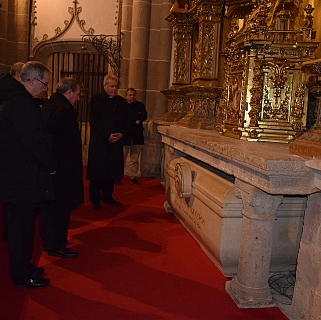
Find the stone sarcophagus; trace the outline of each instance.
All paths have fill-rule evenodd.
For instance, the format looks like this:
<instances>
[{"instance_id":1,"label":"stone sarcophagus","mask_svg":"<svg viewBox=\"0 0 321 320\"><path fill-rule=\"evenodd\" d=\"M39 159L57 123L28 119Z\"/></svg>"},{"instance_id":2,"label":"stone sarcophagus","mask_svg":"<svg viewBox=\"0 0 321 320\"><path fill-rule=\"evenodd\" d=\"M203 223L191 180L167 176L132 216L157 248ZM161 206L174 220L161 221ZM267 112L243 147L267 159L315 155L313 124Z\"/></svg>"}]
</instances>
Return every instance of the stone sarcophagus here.
<instances>
[{"instance_id":1,"label":"stone sarcophagus","mask_svg":"<svg viewBox=\"0 0 321 320\"><path fill-rule=\"evenodd\" d=\"M179 157L172 160L167 167L166 191L167 195L167 201L177 217L184 226L193 236L208 256L225 276L232 276L237 273L242 227L242 213L243 207L242 200L237 195L233 177L212 168L199 165L183 157ZM282 203L277 210L277 218L274 222L270 272L287 271L295 268L302 228L303 216L306 203L306 197L283 197Z\"/></svg>"}]
</instances>

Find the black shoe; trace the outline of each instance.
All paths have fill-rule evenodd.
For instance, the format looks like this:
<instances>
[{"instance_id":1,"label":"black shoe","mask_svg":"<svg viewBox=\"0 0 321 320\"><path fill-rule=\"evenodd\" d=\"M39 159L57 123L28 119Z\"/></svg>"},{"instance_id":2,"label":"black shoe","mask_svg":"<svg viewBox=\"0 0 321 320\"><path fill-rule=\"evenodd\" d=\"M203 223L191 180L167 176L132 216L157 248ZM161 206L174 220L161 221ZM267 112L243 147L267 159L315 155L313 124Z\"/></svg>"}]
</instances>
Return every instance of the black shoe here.
<instances>
[{"instance_id":1,"label":"black shoe","mask_svg":"<svg viewBox=\"0 0 321 320\"><path fill-rule=\"evenodd\" d=\"M105 204L113 206L122 206L122 203L117 201L113 198L112 198L108 200L103 200L102 203Z\"/></svg>"},{"instance_id":2,"label":"black shoe","mask_svg":"<svg viewBox=\"0 0 321 320\"><path fill-rule=\"evenodd\" d=\"M70 249L65 247L62 248L58 250L51 250L47 252L49 256L57 256L63 258L74 258L79 256L79 252L75 250Z\"/></svg>"},{"instance_id":3,"label":"black shoe","mask_svg":"<svg viewBox=\"0 0 321 320\"><path fill-rule=\"evenodd\" d=\"M31 276L34 277L38 277L44 273L45 271L43 267L37 267L39 268L35 268L34 271ZM15 277L10 274L10 280L14 281L13 280L14 278Z\"/></svg>"},{"instance_id":4,"label":"black shoe","mask_svg":"<svg viewBox=\"0 0 321 320\"><path fill-rule=\"evenodd\" d=\"M139 180L138 182L137 178L133 177L135 178L131 178L130 181L132 184L136 185L140 185Z\"/></svg>"},{"instance_id":5,"label":"black shoe","mask_svg":"<svg viewBox=\"0 0 321 320\"><path fill-rule=\"evenodd\" d=\"M122 183L121 179L115 179L114 182L114 184L119 186L123 184Z\"/></svg>"},{"instance_id":6,"label":"black shoe","mask_svg":"<svg viewBox=\"0 0 321 320\"><path fill-rule=\"evenodd\" d=\"M92 207L94 210L102 210L102 208L100 204L96 205L93 204Z\"/></svg>"},{"instance_id":7,"label":"black shoe","mask_svg":"<svg viewBox=\"0 0 321 320\"><path fill-rule=\"evenodd\" d=\"M38 276L42 275L45 271L43 267L39 267L37 268L36 269L36 276Z\"/></svg>"},{"instance_id":8,"label":"black shoe","mask_svg":"<svg viewBox=\"0 0 321 320\"><path fill-rule=\"evenodd\" d=\"M41 288L49 285L50 284L50 280L48 279L37 276L36 276L23 281L14 281L14 286L24 288Z\"/></svg>"}]
</instances>

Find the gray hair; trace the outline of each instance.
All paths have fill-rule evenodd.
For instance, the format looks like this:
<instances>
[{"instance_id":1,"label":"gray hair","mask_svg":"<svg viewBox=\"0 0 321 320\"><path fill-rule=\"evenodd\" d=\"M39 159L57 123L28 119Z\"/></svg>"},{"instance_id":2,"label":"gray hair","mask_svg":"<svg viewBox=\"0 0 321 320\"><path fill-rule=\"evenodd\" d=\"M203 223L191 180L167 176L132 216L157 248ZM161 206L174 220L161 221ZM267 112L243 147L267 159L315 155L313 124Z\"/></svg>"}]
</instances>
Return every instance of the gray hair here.
<instances>
[{"instance_id":1,"label":"gray hair","mask_svg":"<svg viewBox=\"0 0 321 320\"><path fill-rule=\"evenodd\" d=\"M118 84L118 78L115 76L110 74L106 74L108 75L105 75L103 82L104 87L106 85L108 80L113 80L117 81Z\"/></svg>"},{"instance_id":2,"label":"gray hair","mask_svg":"<svg viewBox=\"0 0 321 320\"><path fill-rule=\"evenodd\" d=\"M16 62L16 63L12 65L10 71L10 75L14 77L18 71L19 75L24 64L23 62Z\"/></svg>"},{"instance_id":3,"label":"gray hair","mask_svg":"<svg viewBox=\"0 0 321 320\"><path fill-rule=\"evenodd\" d=\"M43 79L45 71L46 72L51 73L51 72L45 65L38 61L30 61L26 63L25 63L22 68L20 73L20 77L22 82L26 82L30 79L32 78L36 78L40 80Z\"/></svg>"},{"instance_id":4,"label":"gray hair","mask_svg":"<svg viewBox=\"0 0 321 320\"><path fill-rule=\"evenodd\" d=\"M59 93L63 94L67 92L67 91L71 89L73 93L74 92L77 90L77 86L80 86L80 83L75 79L71 77L65 77L61 79L60 80L56 87L56 91Z\"/></svg>"}]
</instances>

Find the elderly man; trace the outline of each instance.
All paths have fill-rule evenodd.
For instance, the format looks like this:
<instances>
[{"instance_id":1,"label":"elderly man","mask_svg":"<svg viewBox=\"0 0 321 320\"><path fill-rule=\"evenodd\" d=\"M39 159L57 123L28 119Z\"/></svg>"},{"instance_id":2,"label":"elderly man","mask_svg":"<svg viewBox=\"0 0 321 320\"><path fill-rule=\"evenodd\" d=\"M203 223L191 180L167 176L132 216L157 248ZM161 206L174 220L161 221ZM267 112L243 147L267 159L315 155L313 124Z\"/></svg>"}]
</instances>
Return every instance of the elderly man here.
<instances>
[{"instance_id":1,"label":"elderly man","mask_svg":"<svg viewBox=\"0 0 321 320\"><path fill-rule=\"evenodd\" d=\"M38 288L48 286L51 280L39 276L44 272L44 268L38 268L29 262L32 255L34 236L34 221L40 202L54 200L54 194L51 176L56 170L56 164L51 155L47 132L41 117L40 108L33 100L47 88L51 71L40 62L34 61L25 63L20 74L21 84L8 74L4 74L0 76L0 170L0 201L6 205L8 216L8 243L10 264L9 269L10 276L15 286L31 288Z\"/></svg>"},{"instance_id":2,"label":"elderly man","mask_svg":"<svg viewBox=\"0 0 321 320\"><path fill-rule=\"evenodd\" d=\"M53 154L57 160L58 168L57 173L52 177L56 199L54 201L43 203L40 227L42 241L44 250L51 256L58 256L64 258L73 258L78 256L79 252L66 247L67 243L68 233L71 211L77 208L83 201L83 179L82 156L82 146L78 120L78 111L73 107L80 97L80 85L75 78L66 77L61 79L56 87L56 93L52 94L50 98L42 108L42 115L51 138L51 146Z\"/></svg>"},{"instance_id":3,"label":"elderly man","mask_svg":"<svg viewBox=\"0 0 321 320\"><path fill-rule=\"evenodd\" d=\"M87 178L89 181L89 197L93 207L96 211L102 209L101 203L113 206L121 206L121 203L115 200L112 195L114 188L114 180L123 178L124 172L123 147L121 140L126 131L127 109L127 104L126 100L117 94L118 90L118 81L116 77L112 75L106 75L103 82L104 88L104 92L94 95L91 100L90 107L90 139L87 170Z\"/></svg>"}]
</instances>

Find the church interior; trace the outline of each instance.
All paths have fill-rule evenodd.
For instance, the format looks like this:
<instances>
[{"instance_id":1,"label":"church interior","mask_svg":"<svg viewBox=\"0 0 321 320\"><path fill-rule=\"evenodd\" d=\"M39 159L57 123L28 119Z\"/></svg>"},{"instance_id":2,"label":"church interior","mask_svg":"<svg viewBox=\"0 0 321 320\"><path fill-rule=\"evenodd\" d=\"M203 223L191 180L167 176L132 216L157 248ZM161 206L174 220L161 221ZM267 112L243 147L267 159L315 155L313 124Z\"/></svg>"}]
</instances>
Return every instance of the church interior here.
<instances>
[{"instance_id":1,"label":"church interior","mask_svg":"<svg viewBox=\"0 0 321 320\"><path fill-rule=\"evenodd\" d=\"M83 147L83 164L86 165L89 140L88 107L91 96L101 91L104 74L113 74L118 77L120 86L119 93L123 97L128 87L136 88L138 99L146 105L148 117L144 124L145 132L145 145L142 152L140 172L142 177L157 177L165 187L165 210L174 214L224 276L232 278L226 284L225 289L239 308L267 308L274 305L269 283L270 274L277 272L296 274L291 309L301 319L318 320L321 313L321 116L321 22L318 18L321 8L320 0L175 0L171 2L156 0L74 0L50 2L46 0L0 0L0 73L9 72L11 64L33 60L42 61L52 72L48 92L50 96L60 78L67 76L76 78L81 84L81 99L77 104Z\"/></svg>"}]
</instances>

